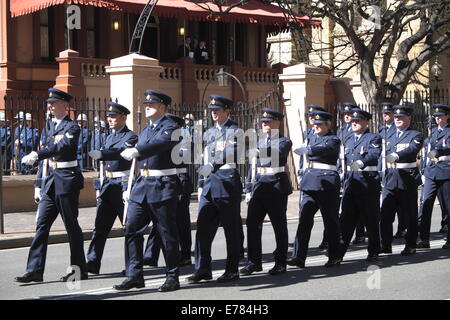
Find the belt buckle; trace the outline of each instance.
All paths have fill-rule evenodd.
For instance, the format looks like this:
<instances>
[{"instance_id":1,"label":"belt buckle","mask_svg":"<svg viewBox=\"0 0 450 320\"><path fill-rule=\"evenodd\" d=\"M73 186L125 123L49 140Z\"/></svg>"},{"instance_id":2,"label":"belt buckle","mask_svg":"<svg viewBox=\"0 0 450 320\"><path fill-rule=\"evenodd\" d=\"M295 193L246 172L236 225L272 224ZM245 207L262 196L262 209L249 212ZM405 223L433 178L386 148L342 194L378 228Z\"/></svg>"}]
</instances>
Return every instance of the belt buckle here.
<instances>
[{"instance_id":1,"label":"belt buckle","mask_svg":"<svg viewBox=\"0 0 450 320\"><path fill-rule=\"evenodd\" d=\"M313 162L311 161L309 161L307 167L307 168L311 169L315 166L313 166Z\"/></svg>"},{"instance_id":2,"label":"belt buckle","mask_svg":"<svg viewBox=\"0 0 450 320\"><path fill-rule=\"evenodd\" d=\"M56 161L52 161L51 163L51 167L54 169L57 169L57 165Z\"/></svg>"},{"instance_id":3,"label":"belt buckle","mask_svg":"<svg viewBox=\"0 0 450 320\"><path fill-rule=\"evenodd\" d=\"M143 172L144 177L150 177L150 174L148 169L144 169Z\"/></svg>"},{"instance_id":4,"label":"belt buckle","mask_svg":"<svg viewBox=\"0 0 450 320\"><path fill-rule=\"evenodd\" d=\"M107 170L106 175L108 178L113 178L113 173L109 171L108 172Z\"/></svg>"},{"instance_id":5,"label":"belt buckle","mask_svg":"<svg viewBox=\"0 0 450 320\"><path fill-rule=\"evenodd\" d=\"M263 167L259 169L261 169L261 174L264 174L262 175L266 174L267 170L267 168Z\"/></svg>"}]
</instances>

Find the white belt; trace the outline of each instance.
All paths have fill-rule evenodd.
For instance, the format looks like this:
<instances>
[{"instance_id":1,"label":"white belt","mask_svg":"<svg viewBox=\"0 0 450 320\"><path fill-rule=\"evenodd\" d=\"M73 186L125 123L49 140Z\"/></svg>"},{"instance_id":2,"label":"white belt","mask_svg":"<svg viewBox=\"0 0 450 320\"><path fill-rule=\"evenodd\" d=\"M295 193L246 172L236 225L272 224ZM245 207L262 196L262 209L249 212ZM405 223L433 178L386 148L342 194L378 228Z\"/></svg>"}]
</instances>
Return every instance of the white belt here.
<instances>
[{"instance_id":1,"label":"white belt","mask_svg":"<svg viewBox=\"0 0 450 320\"><path fill-rule=\"evenodd\" d=\"M126 170L128 171L118 171L114 172L108 171L105 172L105 176L109 178L115 178L124 177L128 177L130 173L130 170Z\"/></svg>"},{"instance_id":2,"label":"white belt","mask_svg":"<svg viewBox=\"0 0 450 320\"><path fill-rule=\"evenodd\" d=\"M332 170L336 171L337 170L337 166L335 165L331 165L323 163L311 161L309 161L307 167L307 168L312 169L317 169Z\"/></svg>"},{"instance_id":3,"label":"white belt","mask_svg":"<svg viewBox=\"0 0 450 320\"><path fill-rule=\"evenodd\" d=\"M450 161L450 156L440 156L442 157L438 157L438 161Z\"/></svg>"},{"instance_id":4,"label":"white belt","mask_svg":"<svg viewBox=\"0 0 450 320\"><path fill-rule=\"evenodd\" d=\"M363 169L352 170L350 166L347 166L347 171L378 171L378 170L377 166L368 166Z\"/></svg>"},{"instance_id":5,"label":"white belt","mask_svg":"<svg viewBox=\"0 0 450 320\"><path fill-rule=\"evenodd\" d=\"M409 169L418 167L416 162L411 162L413 163L387 163L387 168L394 169Z\"/></svg>"},{"instance_id":6,"label":"white belt","mask_svg":"<svg viewBox=\"0 0 450 320\"><path fill-rule=\"evenodd\" d=\"M78 166L78 164L77 160L65 162L59 162L51 160L50 159L49 164L53 169L70 168Z\"/></svg>"},{"instance_id":7,"label":"white belt","mask_svg":"<svg viewBox=\"0 0 450 320\"><path fill-rule=\"evenodd\" d=\"M274 167L276 168L268 167L258 167L257 169L257 173L263 175L271 175L283 172L285 172L285 168L283 167Z\"/></svg>"},{"instance_id":8,"label":"white belt","mask_svg":"<svg viewBox=\"0 0 450 320\"><path fill-rule=\"evenodd\" d=\"M232 169L236 169L236 164L234 163L230 163L232 164L225 164L220 167L219 170Z\"/></svg>"},{"instance_id":9,"label":"white belt","mask_svg":"<svg viewBox=\"0 0 450 320\"><path fill-rule=\"evenodd\" d=\"M187 173L187 168L177 168L176 171L177 169L177 174L186 173Z\"/></svg>"},{"instance_id":10,"label":"white belt","mask_svg":"<svg viewBox=\"0 0 450 320\"><path fill-rule=\"evenodd\" d=\"M150 177L163 176L173 175L177 174L177 169L175 168L171 169L158 170L150 169L141 169L140 171L142 176L146 177Z\"/></svg>"}]
</instances>

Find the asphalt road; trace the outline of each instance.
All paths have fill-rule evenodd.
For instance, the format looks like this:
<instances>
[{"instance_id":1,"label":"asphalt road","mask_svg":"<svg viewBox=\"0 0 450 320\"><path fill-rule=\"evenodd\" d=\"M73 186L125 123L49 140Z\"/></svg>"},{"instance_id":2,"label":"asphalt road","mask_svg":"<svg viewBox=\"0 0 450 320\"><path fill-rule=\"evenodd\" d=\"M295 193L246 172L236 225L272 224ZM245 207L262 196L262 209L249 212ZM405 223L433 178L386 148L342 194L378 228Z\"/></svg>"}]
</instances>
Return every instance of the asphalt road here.
<instances>
[{"instance_id":1,"label":"asphalt road","mask_svg":"<svg viewBox=\"0 0 450 320\"><path fill-rule=\"evenodd\" d=\"M111 286L122 282L123 278L119 273L123 268L123 238L109 239L105 251L101 274L79 283L79 287L69 287L57 280L65 273L69 258L69 248L67 244L50 245L48 249L46 270L44 276L44 283L19 285L13 281L13 277L24 274L28 248L11 249L0 251L0 299L12 300L23 299L92 299L207 300L224 299L242 300L341 299L381 299L385 300L406 299L450 299L450 250L442 250L444 236L436 232L439 228L439 214L433 214L431 249L419 251L415 256L403 257L399 254L403 247L403 241L398 240L394 243L392 255L384 255L379 266L371 266L366 263L366 245L352 246L340 267L330 269L322 267L328 259L317 247L321 240L323 227L321 217L317 216L311 239L309 255L305 269L288 268L287 274L272 277L266 273L273 265L271 252L275 249L274 235L270 224L265 224L263 230L264 271L242 278L237 283L219 284L214 281L191 285L185 282L185 278L193 272L193 267L182 267L180 279L182 288L178 291L167 293L160 293L156 290L164 281L164 268L145 269L146 288L124 292L116 292ZM219 229L213 244L213 278L215 279L223 273L226 251L223 230ZM297 224L297 220L291 220L288 225L290 242L294 240ZM164 266L162 255L159 264ZM86 251L90 242L85 242Z\"/></svg>"}]
</instances>

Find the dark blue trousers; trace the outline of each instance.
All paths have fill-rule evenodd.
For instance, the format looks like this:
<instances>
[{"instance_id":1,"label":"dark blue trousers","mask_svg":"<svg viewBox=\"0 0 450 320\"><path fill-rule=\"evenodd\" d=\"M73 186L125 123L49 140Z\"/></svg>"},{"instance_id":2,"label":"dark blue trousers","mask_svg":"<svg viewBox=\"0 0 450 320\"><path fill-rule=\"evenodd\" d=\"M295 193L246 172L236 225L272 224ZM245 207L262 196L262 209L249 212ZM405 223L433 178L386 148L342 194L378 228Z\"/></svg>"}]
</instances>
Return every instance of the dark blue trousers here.
<instances>
[{"instance_id":1,"label":"dark blue trousers","mask_svg":"<svg viewBox=\"0 0 450 320\"><path fill-rule=\"evenodd\" d=\"M380 228L381 242L384 247L391 247L393 238L393 223L395 219L395 212L405 213L407 231L406 238L406 244L408 247L415 248L418 232L418 227L417 223L418 219L418 213L417 202L418 198L417 187L412 187L406 190L389 190L384 188L382 195L381 211L380 216Z\"/></svg>"},{"instance_id":2,"label":"dark blue trousers","mask_svg":"<svg viewBox=\"0 0 450 320\"><path fill-rule=\"evenodd\" d=\"M447 209L447 212L450 208L450 180L433 180L427 178L425 182L424 187L422 193L422 199L423 201L421 211L420 236L421 240L429 240L430 234L432 212L435 200L437 195L441 194L441 198L440 201L441 209Z\"/></svg>"},{"instance_id":3,"label":"dark blue trousers","mask_svg":"<svg viewBox=\"0 0 450 320\"><path fill-rule=\"evenodd\" d=\"M190 259L191 255L191 249L192 243L191 230L190 213L189 209L190 201L190 194L185 194L177 201L176 216L176 220L179 238L180 250L180 255L181 259ZM154 261L158 261L161 247L161 238L158 232L158 227L153 226L148 237L145 251L144 255L144 259L150 259Z\"/></svg>"},{"instance_id":4,"label":"dark blue trousers","mask_svg":"<svg viewBox=\"0 0 450 320\"><path fill-rule=\"evenodd\" d=\"M123 216L124 204L122 200L122 184L110 184L107 190L104 191L100 198L97 199L97 210L96 214L95 225L87 255L87 263L97 269L100 269L103 254L107 238L117 217L123 222Z\"/></svg>"},{"instance_id":5,"label":"dark blue trousers","mask_svg":"<svg viewBox=\"0 0 450 320\"><path fill-rule=\"evenodd\" d=\"M196 243L195 252L195 270L201 270L199 269L210 271L212 267L211 251L212 243L220 223L223 227L225 235L227 248L227 255L225 272L238 272L239 256L240 246L241 240L240 229L243 225L239 225L240 221L240 197L232 198L212 198L209 193L206 197L202 196L200 200L199 213L197 223Z\"/></svg>"},{"instance_id":6,"label":"dark blue trousers","mask_svg":"<svg viewBox=\"0 0 450 320\"><path fill-rule=\"evenodd\" d=\"M275 233L276 247L274 254L275 262L285 265L288 249L288 239L287 220L286 213L288 196L274 191L270 197L252 197L248 205L247 226L247 239L248 259L251 264L257 265L261 265L262 261L262 246L261 242L263 222L266 215L268 215Z\"/></svg>"},{"instance_id":7,"label":"dark blue trousers","mask_svg":"<svg viewBox=\"0 0 450 320\"><path fill-rule=\"evenodd\" d=\"M166 271L167 279L178 281L179 271L178 267L179 261L179 247L178 232L176 222L176 198L160 202L154 203L149 202L146 197L143 203L138 203L131 200L129 201L125 231L126 258L127 262L126 275L127 277L136 279L143 278L143 249L144 233L151 220L157 228L161 238L162 248L166 264Z\"/></svg>"},{"instance_id":8,"label":"dark blue trousers","mask_svg":"<svg viewBox=\"0 0 450 320\"><path fill-rule=\"evenodd\" d=\"M358 222L362 222L364 226L366 226L368 234L368 254L378 254L380 250L379 218L380 212L379 202L380 194L380 190L372 190L372 192L364 194L353 194L350 192L344 192L342 202L342 213L340 217L343 245L342 252L344 255L347 250Z\"/></svg>"},{"instance_id":9,"label":"dark blue trousers","mask_svg":"<svg viewBox=\"0 0 450 320\"><path fill-rule=\"evenodd\" d=\"M314 216L319 209L320 209L324 223L325 232L328 243L329 253L329 259L338 259L340 254L340 248L339 239L340 235L339 212L339 190L329 190L327 191L302 191L301 198L299 223L296 234L294 245L293 257L296 257L306 261L311 232L314 222Z\"/></svg>"},{"instance_id":10,"label":"dark blue trousers","mask_svg":"<svg viewBox=\"0 0 450 320\"><path fill-rule=\"evenodd\" d=\"M86 268L86 264L83 245L83 238L82 231L77 220L78 216L78 211L79 191L68 194L60 195L55 195L54 190L54 185L49 189L49 194L45 194L39 202L38 211L39 215L36 226L36 234L31 244L27 264L27 272L44 273L50 228L60 212L68 235L70 250L70 265L79 267L81 272L85 272Z\"/></svg>"}]
</instances>

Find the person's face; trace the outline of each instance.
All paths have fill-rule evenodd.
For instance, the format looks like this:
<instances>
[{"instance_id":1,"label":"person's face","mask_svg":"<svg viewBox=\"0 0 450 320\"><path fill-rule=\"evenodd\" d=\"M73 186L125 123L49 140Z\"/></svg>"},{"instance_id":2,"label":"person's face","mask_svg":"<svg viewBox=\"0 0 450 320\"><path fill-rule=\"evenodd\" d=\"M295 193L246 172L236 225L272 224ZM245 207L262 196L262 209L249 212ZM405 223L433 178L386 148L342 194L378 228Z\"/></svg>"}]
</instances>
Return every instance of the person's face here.
<instances>
[{"instance_id":1,"label":"person's face","mask_svg":"<svg viewBox=\"0 0 450 320\"><path fill-rule=\"evenodd\" d=\"M410 126L411 120L411 116L395 116L394 118L394 122L397 128L402 131Z\"/></svg>"},{"instance_id":2,"label":"person's face","mask_svg":"<svg viewBox=\"0 0 450 320\"><path fill-rule=\"evenodd\" d=\"M185 125L192 125L192 120L188 119L185 119Z\"/></svg>"},{"instance_id":3,"label":"person's face","mask_svg":"<svg viewBox=\"0 0 450 320\"><path fill-rule=\"evenodd\" d=\"M201 41L199 44L200 48L205 48L206 46L206 45L205 41Z\"/></svg>"},{"instance_id":4,"label":"person's face","mask_svg":"<svg viewBox=\"0 0 450 320\"><path fill-rule=\"evenodd\" d=\"M352 127L352 131L357 134L361 134L362 133L367 129L368 125L368 121L366 120L352 120L351 123Z\"/></svg>"},{"instance_id":5,"label":"person's face","mask_svg":"<svg viewBox=\"0 0 450 320\"><path fill-rule=\"evenodd\" d=\"M27 127L31 127L32 123L32 121L30 120L26 120L26 123Z\"/></svg>"},{"instance_id":6,"label":"person's face","mask_svg":"<svg viewBox=\"0 0 450 320\"><path fill-rule=\"evenodd\" d=\"M387 123L389 123L393 122L394 118L393 113L391 112L387 113L383 113L383 121Z\"/></svg>"},{"instance_id":7,"label":"person's face","mask_svg":"<svg viewBox=\"0 0 450 320\"><path fill-rule=\"evenodd\" d=\"M261 124L262 129L265 134L270 134L271 130L278 130L280 127L280 121L276 120L271 120L273 121L262 121Z\"/></svg>"},{"instance_id":8,"label":"person's face","mask_svg":"<svg viewBox=\"0 0 450 320\"><path fill-rule=\"evenodd\" d=\"M185 43L189 45L190 45L191 41L191 38L187 37L185 40Z\"/></svg>"},{"instance_id":9,"label":"person's face","mask_svg":"<svg viewBox=\"0 0 450 320\"><path fill-rule=\"evenodd\" d=\"M314 124L314 131L317 135L321 136L325 134L329 131L330 125L330 123L329 122L325 122L327 123Z\"/></svg>"},{"instance_id":10,"label":"person's face","mask_svg":"<svg viewBox=\"0 0 450 320\"><path fill-rule=\"evenodd\" d=\"M315 117L313 115L309 115L308 118L310 127L311 126L315 125L314 124L314 121Z\"/></svg>"},{"instance_id":11,"label":"person's face","mask_svg":"<svg viewBox=\"0 0 450 320\"><path fill-rule=\"evenodd\" d=\"M448 124L449 115L438 115L440 116L436 116L435 119L438 126L442 127Z\"/></svg>"},{"instance_id":12,"label":"person's face","mask_svg":"<svg viewBox=\"0 0 450 320\"><path fill-rule=\"evenodd\" d=\"M344 122L346 123L350 123L351 121L352 113L344 113Z\"/></svg>"},{"instance_id":13,"label":"person's face","mask_svg":"<svg viewBox=\"0 0 450 320\"><path fill-rule=\"evenodd\" d=\"M122 114L111 114L107 116L107 120L109 125L111 129L115 130L119 129L124 126L126 122L127 116Z\"/></svg>"},{"instance_id":14,"label":"person's face","mask_svg":"<svg viewBox=\"0 0 450 320\"><path fill-rule=\"evenodd\" d=\"M146 103L145 106L145 116L148 118L155 120L163 116L165 112L165 106L164 104L155 102L156 103Z\"/></svg>"},{"instance_id":15,"label":"person's face","mask_svg":"<svg viewBox=\"0 0 450 320\"><path fill-rule=\"evenodd\" d=\"M65 115L67 104L67 102L61 100L57 100L59 101L47 102L47 107L51 112L54 116L56 118L60 118Z\"/></svg>"},{"instance_id":16,"label":"person's face","mask_svg":"<svg viewBox=\"0 0 450 320\"><path fill-rule=\"evenodd\" d=\"M227 111L223 108L219 108L217 109L213 109L211 110L211 114L213 121L220 123L222 123L226 121L228 117L228 111Z\"/></svg>"}]
</instances>

